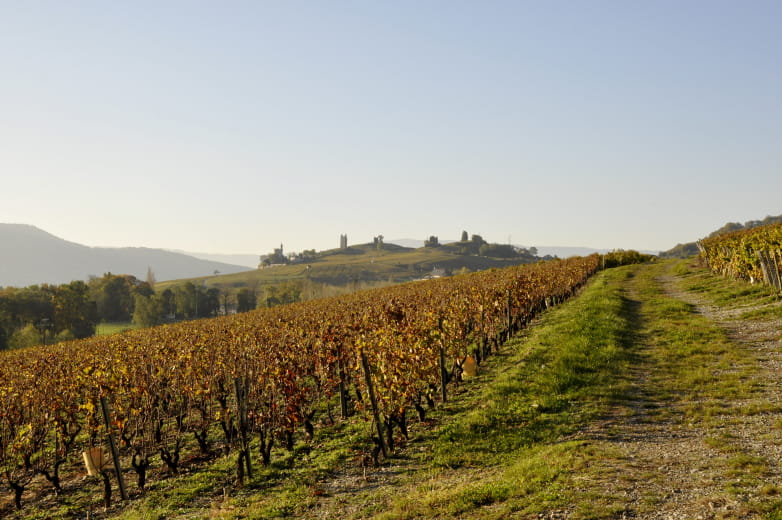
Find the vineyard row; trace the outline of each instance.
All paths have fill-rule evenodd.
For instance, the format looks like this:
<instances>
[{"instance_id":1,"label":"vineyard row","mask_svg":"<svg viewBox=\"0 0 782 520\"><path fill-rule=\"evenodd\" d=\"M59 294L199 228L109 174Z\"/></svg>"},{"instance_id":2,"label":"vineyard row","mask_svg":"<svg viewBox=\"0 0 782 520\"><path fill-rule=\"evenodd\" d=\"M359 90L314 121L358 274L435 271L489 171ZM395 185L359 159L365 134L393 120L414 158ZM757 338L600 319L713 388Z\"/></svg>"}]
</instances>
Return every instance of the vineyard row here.
<instances>
[{"instance_id":1,"label":"vineyard row","mask_svg":"<svg viewBox=\"0 0 782 520\"><path fill-rule=\"evenodd\" d=\"M58 493L62 488L63 468L73 467L78 453L102 444L110 434L124 463L135 470L138 490L145 489L147 471L155 457L176 473L185 442L194 440L206 455L218 449L237 454L238 479L252 473L250 444L257 445L261 463L269 464L273 446L281 444L291 448L297 430L312 438L316 413L324 413L324 403L338 402L343 418L358 412L373 421L375 456L393 449L394 429L406 436L408 410L415 410L421 419L436 402L447 399L448 382L458 379L468 354L480 362L542 309L566 299L597 270L601 259L596 255L408 284L212 319L170 325L1 354L0 359L0 472L14 493L15 506L21 507L23 493L34 479L45 479ZM111 417L104 421L101 400L110 404ZM109 469L101 472L108 487Z\"/></svg>"},{"instance_id":2,"label":"vineyard row","mask_svg":"<svg viewBox=\"0 0 782 520\"><path fill-rule=\"evenodd\" d=\"M782 224L772 224L729 233L701 240L698 245L702 258L713 272L723 275L753 283L760 282L773 286L778 290L782 291Z\"/></svg>"}]
</instances>

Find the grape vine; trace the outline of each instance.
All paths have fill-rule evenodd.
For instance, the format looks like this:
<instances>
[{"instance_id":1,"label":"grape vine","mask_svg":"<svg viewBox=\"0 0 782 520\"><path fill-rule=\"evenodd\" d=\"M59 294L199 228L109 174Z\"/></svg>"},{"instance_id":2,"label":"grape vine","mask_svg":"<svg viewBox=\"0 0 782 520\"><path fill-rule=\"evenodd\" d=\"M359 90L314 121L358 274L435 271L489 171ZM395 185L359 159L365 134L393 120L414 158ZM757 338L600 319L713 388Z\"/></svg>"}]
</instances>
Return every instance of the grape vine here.
<instances>
[{"instance_id":1,"label":"grape vine","mask_svg":"<svg viewBox=\"0 0 782 520\"><path fill-rule=\"evenodd\" d=\"M715 236L698 242L701 257L713 272L752 283L760 282L775 286L778 290L782 291L782 284L780 280L782 273L782 224L772 224Z\"/></svg>"},{"instance_id":2,"label":"grape vine","mask_svg":"<svg viewBox=\"0 0 782 520\"><path fill-rule=\"evenodd\" d=\"M0 354L0 473L14 493L15 505L21 508L24 491L36 477L43 476L57 493L61 489L60 468L87 447L100 445L108 432L117 437L123 461L135 470L138 490L146 488L147 470L156 457L176 474L187 439L194 439L203 456L237 453L237 479L252 475L250 446L257 446L261 464L270 464L274 446L292 449L295 435L314 436L315 411L338 396L343 417L356 412L380 424L374 442L385 450L393 450L394 430L407 436L407 411L414 408L421 418L436 401L447 398L446 385L458 377L468 353L481 361L540 311L567 298L597 270L601 260L596 255L419 282L205 320L181 323ZM107 398L113 409L109 432L101 421L100 398Z\"/></svg>"}]
</instances>

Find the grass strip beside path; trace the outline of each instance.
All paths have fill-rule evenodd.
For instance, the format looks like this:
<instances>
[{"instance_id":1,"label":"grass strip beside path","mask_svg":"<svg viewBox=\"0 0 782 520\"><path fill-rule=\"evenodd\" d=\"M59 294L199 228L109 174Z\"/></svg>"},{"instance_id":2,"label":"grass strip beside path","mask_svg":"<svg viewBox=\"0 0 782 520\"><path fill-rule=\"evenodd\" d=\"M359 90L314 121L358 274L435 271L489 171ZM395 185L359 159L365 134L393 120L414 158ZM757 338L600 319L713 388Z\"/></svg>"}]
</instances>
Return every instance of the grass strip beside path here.
<instances>
[{"instance_id":1,"label":"grass strip beside path","mask_svg":"<svg viewBox=\"0 0 782 520\"><path fill-rule=\"evenodd\" d=\"M574 504L616 511L604 498L580 491L573 485L598 455L586 441L566 440L589 422L608 412L627 391L628 384L624 376L631 360L636 317L635 304L624 296L624 284L633 271L623 268L600 273L579 297L544 315L526 334L512 340L504 347L511 356L500 360L484 374L484 386L464 403L465 413L449 421L438 433L427 456L431 468L425 482L412 480L410 492L401 491L379 518L428 518L454 516L476 518L505 518L510 514L532 514L564 508Z\"/></svg>"},{"instance_id":2,"label":"grass strip beside path","mask_svg":"<svg viewBox=\"0 0 782 520\"><path fill-rule=\"evenodd\" d=\"M507 345L508 358L495 360L481 388L460 406L467 411L445 420L426 456L430 468L425 480L418 471L384 506L379 518L558 518L587 519L632 517L649 518L754 518L773 517L778 508L776 476L764 454L739 440L750 418L776 411L774 403L765 403L756 355L748 344L732 340L724 329L675 292L687 272L671 262L617 268L600 273L579 297L544 315L528 332ZM746 291L728 280L714 280L702 274L709 287L701 289L719 301Z\"/></svg>"}]
</instances>

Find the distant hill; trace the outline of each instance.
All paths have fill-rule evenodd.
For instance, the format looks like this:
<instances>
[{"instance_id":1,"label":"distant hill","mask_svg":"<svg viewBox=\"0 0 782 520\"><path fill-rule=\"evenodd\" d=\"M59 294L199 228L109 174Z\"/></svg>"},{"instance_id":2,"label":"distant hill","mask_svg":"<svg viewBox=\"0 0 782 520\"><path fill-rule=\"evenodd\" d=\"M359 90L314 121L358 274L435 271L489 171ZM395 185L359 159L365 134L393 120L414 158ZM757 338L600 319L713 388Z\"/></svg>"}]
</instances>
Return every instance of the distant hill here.
<instances>
[{"instance_id":1,"label":"distant hill","mask_svg":"<svg viewBox=\"0 0 782 520\"><path fill-rule=\"evenodd\" d=\"M538 255L542 257L549 256L561 258L567 258L575 256L588 256L595 253L604 254L610 251L610 249L601 249L585 247L571 246L536 246Z\"/></svg>"},{"instance_id":2,"label":"distant hill","mask_svg":"<svg viewBox=\"0 0 782 520\"><path fill-rule=\"evenodd\" d=\"M538 256L542 258L548 256L552 257L565 258L576 256L587 256L595 253L604 254L612 250L610 249L604 249L573 246L536 246ZM406 247L415 248L419 248L424 246L424 240L408 239L395 239L388 242ZM440 240L441 245L459 242L456 240ZM638 251L645 254L657 254L657 251ZM528 249L533 246L514 245L523 249Z\"/></svg>"},{"instance_id":3,"label":"distant hill","mask_svg":"<svg viewBox=\"0 0 782 520\"><path fill-rule=\"evenodd\" d=\"M326 292L334 288L352 290L406 282L430 277L505 267L518 264L536 262L537 258L528 255L514 258L502 258L460 254L456 254L447 247L413 248L386 241L380 249L373 243L351 245L345 249L333 249L319 252L313 257L282 265L273 265L265 268L234 274L222 274L218 276L202 276L189 280L205 287L229 291L245 287L251 288L259 294L267 287L291 282L301 284L308 298L333 294ZM182 283L186 280L172 280L157 285L156 290L162 290ZM415 241L400 241L413 245Z\"/></svg>"},{"instance_id":4,"label":"distant hill","mask_svg":"<svg viewBox=\"0 0 782 520\"><path fill-rule=\"evenodd\" d=\"M64 240L31 225L0 223L0 248L2 256L0 263L0 286L15 286L20 287L44 283L58 284L87 279L92 275L100 276L108 272L133 275L142 280L146 278L147 270L151 267L157 281L211 275L217 270L221 273L236 273L249 269L244 266L198 259L193 257L160 249L142 248L104 248L90 247Z\"/></svg>"},{"instance_id":5,"label":"distant hill","mask_svg":"<svg viewBox=\"0 0 782 520\"><path fill-rule=\"evenodd\" d=\"M692 256L697 255L699 252L695 242L689 242L691 243L678 244L672 248L666 251L660 252L658 256L662 258L688 258Z\"/></svg>"},{"instance_id":6,"label":"distant hill","mask_svg":"<svg viewBox=\"0 0 782 520\"><path fill-rule=\"evenodd\" d=\"M765 225L782 223L782 215L777 216L767 216L762 220L756 220L748 221L743 224L736 222L729 222L727 223L719 229L709 234L708 238L744 229L749 229L760 226Z\"/></svg>"},{"instance_id":7,"label":"distant hill","mask_svg":"<svg viewBox=\"0 0 782 520\"><path fill-rule=\"evenodd\" d=\"M720 228L710 233L706 238L710 238L735 231L752 228L764 225L782 223L782 215L777 216L767 216L762 220L754 220L748 221L743 224L736 222L728 222ZM698 250L695 241L683 244L678 244L669 250L658 253L661 258L686 258L698 254Z\"/></svg>"},{"instance_id":8,"label":"distant hill","mask_svg":"<svg viewBox=\"0 0 782 520\"><path fill-rule=\"evenodd\" d=\"M425 240L411 239L397 239L393 240L386 240L385 243L393 244L408 248L415 249L422 248L425 244ZM457 242L457 240L440 240L439 242L442 244L446 244L450 243Z\"/></svg>"}]
</instances>

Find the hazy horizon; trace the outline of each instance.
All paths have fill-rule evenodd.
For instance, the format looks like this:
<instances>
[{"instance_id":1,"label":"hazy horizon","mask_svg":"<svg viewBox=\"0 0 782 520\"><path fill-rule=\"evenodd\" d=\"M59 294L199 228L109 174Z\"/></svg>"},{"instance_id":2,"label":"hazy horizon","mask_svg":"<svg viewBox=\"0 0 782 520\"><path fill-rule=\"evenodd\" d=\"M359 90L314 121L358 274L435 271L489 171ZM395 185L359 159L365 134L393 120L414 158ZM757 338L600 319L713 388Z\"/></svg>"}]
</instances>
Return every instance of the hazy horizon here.
<instances>
[{"instance_id":1,"label":"hazy horizon","mask_svg":"<svg viewBox=\"0 0 782 520\"><path fill-rule=\"evenodd\" d=\"M175 248L160 247L155 249L193 256L197 258L226 262L255 268L259 263L261 255L267 254L272 251L254 252L217 252L191 251ZM534 247L540 250L580 250L578 249L601 251L609 251L613 248L597 247L587 245L545 244L527 244L513 243L512 245L519 247ZM64 237L52 234L46 230L30 224L22 223L0 223L0 227L5 224L27 226L32 226L59 239L79 245L95 248L127 248L148 247L131 245L117 246L91 246L79 243ZM385 242L410 247L424 247L425 239L420 239L408 237L390 238L383 237ZM443 244L458 242L458 238L439 237L439 241ZM371 243L371 240L361 241L362 240L353 241L348 237L348 245L357 245ZM292 250L285 246L285 252L300 252L303 250ZM338 247L333 245L317 251L335 249ZM540 252L541 256L554 253ZM643 252L656 252L652 250L644 250ZM228 261L232 256L236 261Z\"/></svg>"},{"instance_id":2,"label":"hazy horizon","mask_svg":"<svg viewBox=\"0 0 782 520\"><path fill-rule=\"evenodd\" d=\"M67 240L95 247L149 247L213 253L264 253L284 242L286 250L331 249L346 232L351 243L368 242L376 235L419 239L480 233L489 242L660 251L704 236L729 221L744 222L782 213L782 103L778 100L782 87L782 3L762 0L748 4L721 1L597 2L455 1L372 3L350 2L197 2L44 2L8 3L1 7L0 58L5 74L0 86L0 166L3 194L0 222L28 223Z\"/></svg>"}]
</instances>

